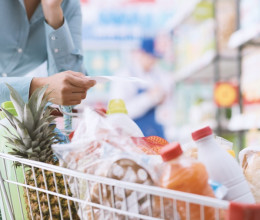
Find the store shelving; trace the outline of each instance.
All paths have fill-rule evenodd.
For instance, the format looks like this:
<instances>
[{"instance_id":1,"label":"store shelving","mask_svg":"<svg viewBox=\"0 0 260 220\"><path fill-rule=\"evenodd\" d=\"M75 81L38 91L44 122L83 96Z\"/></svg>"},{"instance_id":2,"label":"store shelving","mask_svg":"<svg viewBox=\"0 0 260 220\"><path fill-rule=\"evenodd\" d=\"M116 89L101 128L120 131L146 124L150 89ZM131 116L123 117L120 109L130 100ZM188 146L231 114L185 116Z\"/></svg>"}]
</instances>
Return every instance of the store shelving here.
<instances>
[{"instance_id":1,"label":"store shelving","mask_svg":"<svg viewBox=\"0 0 260 220\"><path fill-rule=\"evenodd\" d=\"M163 31L168 32L175 29L176 28L186 20L194 11L197 5L197 4L201 2L201 0L192 0L187 4L186 4L179 10L178 11L165 25L164 24Z\"/></svg>"},{"instance_id":2,"label":"store shelving","mask_svg":"<svg viewBox=\"0 0 260 220\"><path fill-rule=\"evenodd\" d=\"M228 129L231 131L241 131L246 132L255 129L260 129L260 115L254 114L237 114L231 119L229 125L228 124Z\"/></svg>"},{"instance_id":3,"label":"store shelving","mask_svg":"<svg viewBox=\"0 0 260 220\"><path fill-rule=\"evenodd\" d=\"M242 29L239 30L232 34L232 35L229 41L229 47L232 48L237 48L241 46L243 46L247 43L256 38L260 36L260 27L259 23L248 28Z\"/></svg>"},{"instance_id":4,"label":"store shelving","mask_svg":"<svg viewBox=\"0 0 260 220\"><path fill-rule=\"evenodd\" d=\"M172 78L172 82L175 83L192 80L211 81L214 77L214 63L218 58L219 60L220 74L220 78L223 80L228 80L236 77L236 65L234 62L230 62L230 61L234 61L237 59L237 55L236 51L228 52L220 52L218 57L216 51L212 50L205 53L203 56L193 63L185 68L175 72Z\"/></svg>"},{"instance_id":5,"label":"store shelving","mask_svg":"<svg viewBox=\"0 0 260 220\"><path fill-rule=\"evenodd\" d=\"M208 51L200 58L199 59L183 69L174 73L173 78L173 82L176 83L180 82L191 77L199 71L200 71L204 68L205 68L213 62L217 55L215 51Z\"/></svg>"},{"instance_id":6,"label":"store shelving","mask_svg":"<svg viewBox=\"0 0 260 220\"><path fill-rule=\"evenodd\" d=\"M215 42L213 47L205 52L194 61L189 63L173 73L172 80L174 84L193 83L202 83L214 86L215 83L219 81L228 81L239 82L241 73L241 61L240 59L241 55L239 51L235 46L231 48L226 46L223 49L223 43L219 46L218 39L219 41L218 29L219 25L217 16L218 10L217 6L220 1L212 1L214 10L213 17L213 26L212 31L214 31L213 36L206 36L209 37L213 37ZM204 21L203 19L194 21L191 18L195 11L198 4L202 1L192 1L191 5L186 4L186 9L181 10L172 20L167 23L164 29L173 34L180 34L179 28L181 28L183 24L200 25ZM236 131L232 130L228 125L228 121L223 119L222 110L217 107L216 112L215 124L207 122L215 131L218 135L227 134L236 134ZM187 123L180 127L185 128L175 130L181 133L181 130L185 133L189 129L193 127L197 127L207 124L203 122L202 124L187 125ZM238 141L239 148L243 141ZM233 38L235 38L237 32L234 33ZM236 24L236 28L238 29L238 24ZM237 1L236 6L240 3Z\"/></svg>"},{"instance_id":7,"label":"store shelving","mask_svg":"<svg viewBox=\"0 0 260 220\"><path fill-rule=\"evenodd\" d=\"M134 48L138 48L139 42L138 40L131 40L127 41L125 40L121 42L116 40L91 40L93 41L88 40L87 42L83 42L83 49L86 50L131 50Z\"/></svg>"}]
</instances>

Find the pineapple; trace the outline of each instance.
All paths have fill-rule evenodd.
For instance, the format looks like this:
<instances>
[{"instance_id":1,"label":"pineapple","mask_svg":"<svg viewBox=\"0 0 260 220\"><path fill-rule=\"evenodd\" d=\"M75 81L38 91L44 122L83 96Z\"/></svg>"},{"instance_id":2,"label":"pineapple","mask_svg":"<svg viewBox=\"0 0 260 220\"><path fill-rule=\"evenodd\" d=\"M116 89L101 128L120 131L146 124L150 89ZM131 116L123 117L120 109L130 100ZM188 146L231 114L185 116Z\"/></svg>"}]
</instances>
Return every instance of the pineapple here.
<instances>
[{"instance_id":1,"label":"pineapple","mask_svg":"<svg viewBox=\"0 0 260 220\"><path fill-rule=\"evenodd\" d=\"M56 125L51 123L56 118L51 115L52 109L50 108L45 108L48 101L48 95L44 96L47 90L47 86L37 89L30 98L28 103L25 103L20 96L11 86L7 84L10 91L10 97L18 114L17 118L4 109L2 109L13 128L17 131L17 135L13 134L5 127L8 133L10 133L10 137L5 137L7 142L12 148L11 154L18 157L42 162L54 165L59 165L59 162L52 152L51 145L60 142L55 131ZM28 189L28 193L24 188L24 193L27 209L28 218L32 219L31 214L31 210L33 215L33 219L65 219L79 219L75 205L73 202L62 198L58 199L58 197L41 192L36 192L36 190ZM64 182L63 175L57 173L55 174L49 171L44 171L45 177L44 177L42 169L26 167L26 171L25 182L29 185L66 195L66 187L70 196L72 195L66 182ZM69 208L71 211L71 217L69 213ZM22 164L16 164L16 166L20 166Z\"/></svg>"}]
</instances>

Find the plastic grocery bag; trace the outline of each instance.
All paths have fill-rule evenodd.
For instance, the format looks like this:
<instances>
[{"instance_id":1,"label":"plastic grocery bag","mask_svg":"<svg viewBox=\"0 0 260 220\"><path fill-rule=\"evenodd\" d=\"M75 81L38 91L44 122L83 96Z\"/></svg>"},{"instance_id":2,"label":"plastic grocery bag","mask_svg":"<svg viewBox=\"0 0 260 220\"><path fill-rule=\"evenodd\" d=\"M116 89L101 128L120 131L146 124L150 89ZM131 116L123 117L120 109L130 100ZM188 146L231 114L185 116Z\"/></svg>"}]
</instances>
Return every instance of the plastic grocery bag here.
<instances>
[{"instance_id":1,"label":"plastic grocery bag","mask_svg":"<svg viewBox=\"0 0 260 220\"><path fill-rule=\"evenodd\" d=\"M160 156L156 154L155 149L150 148L149 139L138 139L128 136L121 130L117 129L108 123L105 116L98 113L89 108L86 108L72 139L72 143L61 145L54 145L52 148L59 159L62 166L85 173L111 178L118 180L148 185L154 185L154 179L158 178L152 167L162 162ZM88 182L82 179L71 178L68 180L72 193L81 199L88 201L123 210L127 210L132 213L139 213L148 214L149 202L147 196L143 193L136 193L130 190L123 190L123 188L113 187L114 199L112 203L112 190L111 186L94 182ZM94 215L96 219L112 219L111 213L104 213L106 212L80 203L78 214L83 219L87 219ZM153 212L153 216L159 216L160 207L158 198L153 198L152 202ZM124 219L124 217L116 214L116 219ZM158 146L166 143L160 142L156 139L158 142ZM147 153L152 155L144 154Z\"/></svg>"},{"instance_id":2,"label":"plastic grocery bag","mask_svg":"<svg viewBox=\"0 0 260 220\"><path fill-rule=\"evenodd\" d=\"M251 190L256 201L256 203L260 203L260 155L260 146L253 146L243 149L239 154L239 160L243 170L245 176L249 184Z\"/></svg>"}]
</instances>

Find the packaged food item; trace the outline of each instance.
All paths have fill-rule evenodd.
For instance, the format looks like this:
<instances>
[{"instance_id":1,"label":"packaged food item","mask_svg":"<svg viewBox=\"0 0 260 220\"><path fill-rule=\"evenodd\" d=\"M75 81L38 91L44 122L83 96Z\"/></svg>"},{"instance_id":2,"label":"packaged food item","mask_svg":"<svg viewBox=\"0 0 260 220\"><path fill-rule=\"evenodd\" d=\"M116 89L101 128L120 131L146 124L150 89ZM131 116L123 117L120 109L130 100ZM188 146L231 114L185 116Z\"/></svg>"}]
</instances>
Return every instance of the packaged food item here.
<instances>
[{"instance_id":1,"label":"packaged food item","mask_svg":"<svg viewBox=\"0 0 260 220\"><path fill-rule=\"evenodd\" d=\"M147 137L132 137L133 142L135 143L138 148L139 148L145 153L149 155L159 155L159 153L160 149L168 144L168 141L160 137L156 136L149 136Z\"/></svg>"},{"instance_id":2,"label":"packaged food item","mask_svg":"<svg viewBox=\"0 0 260 220\"><path fill-rule=\"evenodd\" d=\"M214 197L214 194L212 189L208 183L208 175L206 169L203 164L197 161L190 158L184 156L181 147L179 143L173 143L164 147L161 151L161 155L165 163L162 169L162 174L160 180L160 186L164 188L186 192L205 196ZM186 209L186 202L177 201L177 209L180 216L181 220L187 219L187 214L189 214L190 219L195 220L199 220L203 217L208 220L215 219L215 215L214 208L206 207L204 209L204 213L201 213L200 206L191 203L189 207L189 213Z\"/></svg>"},{"instance_id":3,"label":"packaged food item","mask_svg":"<svg viewBox=\"0 0 260 220\"><path fill-rule=\"evenodd\" d=\"M251 192L248 184L243 174L242 170L236 160L225 150L218 144L213 135L213 133L210 127L206 127L192 133L192 137L196 144L198 148L198 160L202 162L206 166L210 179L218 182L222 184L228 188L228 192L224 199L244 203L255 203L255 200Z\"/></svg>"},{"instance_id":4,"label":"packaged food item","mask_svg":"<svg viewBox=\"0 0 260 220\"><path fill-rule=\"evenodd\" d=\"M107 112L107 116L108 122L112 124L120 133L128 135L132 137L144 137L144 136L141 130L138 126L128 115L127 109L126 109L124 101L121 99L114 99L109 102Z\"/></svg>"},{"instance_id":5,"label":"packaged food item","mask_svg":"<svg viewBox=\"0 0 260 220\"><path fill-rule=\"evenodd\" d=\"M62 145L53 145L52 147L60 162L64 167L81 172L128 182L150 185L155 185L156 174L150 166L156 162L161 163L161 160L158 160L159 155L148 155L136 145L130 136L124 133L123 134L107 120L107 118L100 115L96 112L90 109L86 109L78 127L75 132L71 143ZM125 190L126 194L124 196L124 189L119 187L112 187L109 185L99 184L95 182L87 182L82 179L72 178L68 180L73 195L77 195L82 199L110 207L114 207L120 210L128 210L134 213L142 213L147 215L150 202L152 202L152 213L154 217L159 217L160 207L159 198L148 199L147 195L141 192L136 192L129 190ZM112 213L105 213L100 209L91 207L85 204L81 204L78 211L78 215L83 219L113 219ZM126 219L122 215L115 214L115 219ZM114 203L111 198L114 193ZM87 194L88 190L90 190L90 194ZM90 217L94 214L94 218Z\"/></svg>"},{"instance_id":6,"label":"packaged food item","mask_svg":"<svg viewBox=\"0 0 260 220\"><path fill-rule=\"evenodd\" d=\"M146 194L142 192L138 192L131 190L125 190L119 187L114 187L114 189L107 185L105 186L103 185L101 189L102 203L100 200L100 195L99 184L95 184L92 188L90 195L91 195L90 201L100 204L106 204L110 207L113 207L113 202L115 208L122 210L127 210L132 213L136 213L147 215L149 212L149 208L150 204ZM121 181L136 183L146 185L154 185L154 181L145 166L129 155L122 156L124 157L119 156L118 159L113 159L107 167L106 173L105 177L112 178ZM153 212L153 216L159 217L160 210L156 204L158 203L158 199L152 201ZM125 219L125 217L116 214L116 219ZM99 217L100 215L100 210L95 210ZM88 212L88 217L91 217L90 212ZM114 190L114 192L111 191Z\"/></svg>"},{"instance_id":7,"label":"packaged food item","mask_svg":"<svg viewBox=\"0 0 260 220\"><path fill-rule=\"evenodd\" d=\"M252 146L244 149L245 150L240 151L239 156L240 163L242 167L245 176L249 184L251 190L256 201L256 203L260 203L260 155L260 147L258 146Z\"/></svg>"}]
</instances>

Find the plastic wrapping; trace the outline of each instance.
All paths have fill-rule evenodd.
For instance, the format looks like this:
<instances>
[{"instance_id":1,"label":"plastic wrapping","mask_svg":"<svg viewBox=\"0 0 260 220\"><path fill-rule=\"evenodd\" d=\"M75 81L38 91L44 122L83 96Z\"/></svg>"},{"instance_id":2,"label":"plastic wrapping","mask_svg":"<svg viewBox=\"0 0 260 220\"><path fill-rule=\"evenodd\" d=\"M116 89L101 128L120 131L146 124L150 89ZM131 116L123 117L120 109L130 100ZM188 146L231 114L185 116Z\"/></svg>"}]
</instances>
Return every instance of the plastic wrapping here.
<instances>
[{"instance_id":1,"label":"plastic wrapping","mask_svg":"<svg viewBox=\"0 0 260 220\"><path fill-rule=\"evenodd\" d=\"M260 155L260 147L258 146L247 147L239 153L239 157L240 163L243 169L244 174L250 186L251 191L256 201L256 203L260 203Z\"/></svg>"},{"instance_id":2,"label":"plastic wrapping","mask_svg":"<svg viewBox=\"0 0 260 220\"><path fill-rule=\"evenodd\" d=\"M153 171L152 167L162 163L160 156L156 155L159 148L168 142L163 139L154 137L148 138L133 138L116 129L109 123L104 115L101 115L87 107L84 112L83 117L80 121L79 125L75 132L71 143L62 145L54 145L53 149L60 161L61 165L70 169L90 174L136 183L150 185L155 185L154 181L158 180L157 173ZM76 179L68 179L72 193L82 199L112 207L111 190L111 186L101 185L94 183L88 183L84 180ZM122 188L114 188L114 195L115 199L114 203L116 208L124 210L128 210L132 212L147 214L149 205L147 198L144 193L138 193L137 198L133 191L126 190L126 196ZM113 217L109 214L104 214L100 209L92 209L86 205L79 207L78 213L82 219L86 219L91 218L92 210L96 219L110 219ZM152 203L154 216L159 216L160 210L158 199L154 198ZM116 219L123 219L125 218L116 214ZM88 194L87 185L90 184L90 192ZM101 194L102 201L99 199Z\"/></svg>"}]
</instances>

